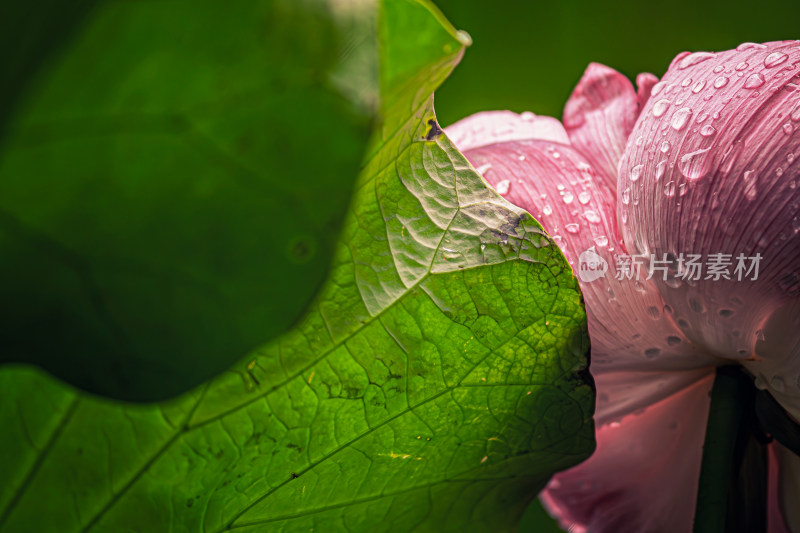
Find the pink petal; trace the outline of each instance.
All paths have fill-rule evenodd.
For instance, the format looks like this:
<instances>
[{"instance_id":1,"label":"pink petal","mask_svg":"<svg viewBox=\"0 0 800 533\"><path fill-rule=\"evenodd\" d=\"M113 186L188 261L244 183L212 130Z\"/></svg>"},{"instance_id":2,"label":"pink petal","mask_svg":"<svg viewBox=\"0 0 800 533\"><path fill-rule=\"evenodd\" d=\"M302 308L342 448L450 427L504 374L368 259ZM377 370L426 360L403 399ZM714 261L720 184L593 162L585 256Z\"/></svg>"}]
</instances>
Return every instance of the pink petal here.
<instances>
[{"instance_id":1,"label":"pink petal","mask_svg":"<svg viewBox=\"0 0 800 533\"><path fill-rule=\"evenodd\" d=\"M637 93L637 98L639 106L639 109L643 108L650 96L653 88L658 83L658 78L654 75L650 73L641 73L636 77Z\"/></svg>"},{"instance_id":2,"label":"pink petal","mask_svg":"<svg viewBox=\"0 0 800 533\"><path fill-rule=\"evenodd\" d=\"M569 137L559 121L551 117L535 115L529 111L519 114L509 111L488 111L474 114L455 123L445 129L446 134L462 152L469 149L501 142L534 139L547 140L560 143L569 144Z\"/></svg>"},{"instance_id":3,"label":"pink petal","mask_svg":"<svg viewBox=\"0 0 800 533\"><path fill-rule=\"evenodd\" d=\"M674 323L654 285L643 279L639 281L615 279L615 255L626 252L616 226L613 194L602 184L588 161L572 147L545 141L519 141L495 144L465 151L465 155L490 183L503 193L506 199L531 213L559 245L573 268L579 267L581 254L589 250L611 266L605 277L593 280L579 278L587 309L592 350L592 372L597 382L599 398L596 415L597 424L604 424L658 401L670 394L697 381L715 361L696 351L686 340ZM664 370L677 371L669 376Z\"/></svg>"},{"instance_id":4,"label":"pink petal","mask_svg":"<svg viewBox=\"0 0 800 533\"><path fill-rule=\"evenodd\" d=\"M632 85L626 77L613 69L597 63L590 63L566 104L563 119L572 144L583 153L596 170L610 190L616 191L617 175L617 166L639 112L639 101ZM648 77L645 81L647 86L650 81Z\"/></svg>"},{"instance_id":5,"label":"pink petal","mask_svg":"<svg viewBox=\"0 0 800 533\"><path fill-rule=\"evenodd\" d=\"M713 373L689 388L650 407L641 413L627 416L620 423L602 427L597 430L597 450L587 461L567 471L556 475L542 494L542 500L553 515L559 518L562 527L572 532L613 533L634 533L658 531L691 532L702 453Z\"/></svg>"},{"instance_id":6,"label":"pink petal","mask_svg":"<svg viewBox=\"0 0 800 533\"><path fill-rule=\"evenodd\" d=\"M731 253L733 281L698 280L691 285L674 277L656 282L684 335L701 349L725 359L744 362L762 387L767 387L792 414L800 416L800 344L796 317L800 314L800 164L795 160L800 159L800 41L785 41L762 45L748 44L733 50L713 54L705 52L679 55L653 92L635 126L620 165L619 188L639 195L642 201L620 206L625 242L640 252L663 259L665 255ZM758 280L736 281L734 271L738 254L748 258L761 254Z\"/></svg>"}]
</instances>

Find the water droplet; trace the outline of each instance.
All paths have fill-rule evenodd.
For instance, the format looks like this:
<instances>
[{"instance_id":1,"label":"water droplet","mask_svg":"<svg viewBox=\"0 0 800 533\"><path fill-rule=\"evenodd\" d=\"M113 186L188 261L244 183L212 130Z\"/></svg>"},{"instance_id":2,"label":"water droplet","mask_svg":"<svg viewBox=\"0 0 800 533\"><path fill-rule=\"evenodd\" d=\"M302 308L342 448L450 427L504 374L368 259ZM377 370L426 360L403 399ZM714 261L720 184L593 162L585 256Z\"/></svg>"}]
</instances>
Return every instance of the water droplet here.
<instances>
[{"instance_id":1,"label":"water droplet","mask_svg":"<svg viewBox=\"0 0 800 533\"><path fill-rule=\"evenodd\" d=\"M584 216L588 222L595 224L599 224L601 221L601 219L598 214L594 211L589 210L584 212Z\"/></svg>"},{"instance_id":2,"label":"water droplet","mask_svg":"<svg viewBox=\"0 0 800 533\"><path fill-rule=\"evenodd\" d=\"M721 309L718 314L724 318L727 318L733 315L734 311L733 310L725 309Z\"/></svg>"},{"instance_id":3,"label":"water droplet","mask_svg":"<svg viewBox=\"0 0 800 533\"><path fill-rule=\"evenodd\" d=\"M670 181L665 184L664 188L664 192L665 196L669 197L673 197L675 193L675 185L674 181Z\"/></svg>"},{"instance_id":4,"label":"water droplet","mask_svg":"<svg viewBox=\"0 0 800 533\"><path fill-rule=\"evenodd\" d=\"M744 87L748 89L754 89L762 86L765 82L763 75L759 73L756 73L749 76L744 83Z\"/></svg>"},{"instance_id":5,"label":"water droplet","mask_svg":"<svg viewBox=\"0 0 800 533\"><path fill-rule=\"evenodd\" d=\"M608 244L608 238L605 236L599 236L594 238L594 241L597 246L602 248L607 246Z\"/></svg>"},{"instance_id":6,"label":"water droplet","mask_svg":"<svg viewBox=\"0 0 800 533\"><path fill-rule=\"evenodd\" d=\"M765 390L767 387L767 381L765 377L761 372L755 378L754 383L755 387L760 390ZM747 355L747 350L740 350L740 351L745 353L741 355Z\"/></svg>"},{"instance_id":7,"label":"water droplet","mask_svg":"<svg viewBox=\"0 0 800 533\"><path fill-rule=\"evenodd\" d=\"M667 339L667 344L670 346L674 346L681 343L681 339L679 337L675 336L668 336Z\"/></svg>"},{"instance_id":8,"label":"water droplet","mask_svg":"<svg viewBox=\"0 0 800 533\"><path fill-rule=\"evenodd\" d=\"M549 204L545 204L543 207L543 214L546 216L548 216L552 214L552 208Z\"/></svg>"},{"instance_id":9,"label":"water droplet","mask_svg":"<svg viewBox=\"0 0 800 533\"><path fill-rule=\"evenodd\" d=\"M778 376L774 376L771 381L771 388L777 392L783 392L785 388L785 384L783 379L782 378Z\"/></svg>"},{"instance_id":10,"label":"water droplet","mask_svg":"<svg viewBox=\"0 0 800 533\"><path fill-rule=\"evenodd\" d=\"M639 146L643 143L643 136L638 136L636 139L635 143L638 147Z\"/></svg>"},{"instance_id":11,"label":"water droplet","mask_svg":"<svg viewBox=\"0 0 800 533\"><path fill-rule=\"evenodd\" d=\"M565 228L567 232L574 234L579 232L579 224L575 223L565 224Z\"/></svg>"},{"instance_id":12,"label":"water droplet","mask_svg":"<svg viewBox=\"0 0 800 533\"><path fill-rule=\"evenodd\" d=\"M663 141L660 147L660 151L665 154L668 153L671 148L671 146L670 142L665 140L666 141Z\"/></svg>"},{"instance_id":13,"label":"water droplet","mask_svg":"<svg viewBox=\"0 0 800 533\"><path fill-rule=\"evenodd\" d=\"M656 181L659 181L662 176L664 175L666 169L667 161L668 160L662 160L664 161L659 162L656 167L655 178Z\"/></svg>"},{"instance_id":14,"label":"water droplet","mask_svg":"<svg viewBox=\"0 0 800 533\"><path fill-rule=\"evenodd\" d=\"M695 65L712 58L715 57L715 53L706 52L696 52L688 55L683 58L679 63L678 68L682 70Z\"/></svg>"},{"instance_id":15,"label":"water droplet","mask_svg":"<svg viewBox=\"0 0 800 533\"><path fill-rule=\"evenodd\" d=\"M742 51L752 49L763 49L767 47L763 44L757 43L746 42L739 45L736 49L738 51Z\"/></svg>"},{"instance_id":16,"label":"water droplet","mask_svg":"<svg viewBox=\"0 0 800 533\"><path fill-rule=\"evenodd\" d=\"M509 179L505 179L498 182L495 187L496 191L501 195L505 195L509 192L511 184Z\"/></svg>"},{"instance_id":17,"label":"water droplet","mask_svg":"<svg viewBox=\"0 0 800 533\"><path fill-rule=\"evenodd\" d=\"M724 70L724 66L722 65L718 65L714 67L713 72L715 73L719 73L723 71Z\"/></svg>"},{"instance_id":18,"label":"water droplet","mask_svg":"<svg viewBox=\"0 0 800 533\"><path fill-rule=\"evenodd\" d=\"M775 173L777 177L781 177L783 174L783 169L780 167L778 167L775 172Z\"/></svg>"},{"instance_id":19,"label":"water droplet","mask_svg":"<svg viewBox=\"0 0 800 533\"><path fill-rule=\"evenodd\" d=\"M709 124L707 124L700 129L700 135L707 137L714 135L716 133L716 129L712 126Z\"/></svg>"},{"instance_id":20,"label":"water droplet","mask_svg":"<svg viewBox=\"0 0 800 533\"><path fill-rule=\"evenodd\" d=\"M659 94L668 84L667 83L663 81L658 81L653 87L651 91L651 96L655 96Z\"/></svg>"},{"instance_id":21,"label":"water droplet","mask_svg":"<svg viewBox=\"0 0 800 533\"><path fill-rule=\"evenodd\" d=\"M723 87L728 84L729 80L728 78L724 76L719 76L721 77L716 78L714 82L714 87L718 89L722 88Z\"/></svg>"},{"instance_id":22,"label":"water droplet","mask_svg":"<svg viewBox=\"0 0 800 533\"><path fill-rule=\"evenodd\" d=\"M745 188L744 192L747 199L751 201L755 199L757 194L755 175L755 172L752 170L745 171L743 176L745 181Z\"/></svg>"},{"instance_id":23,"label":"water droplet","mask_svg":"<svg viewBox=\"0 0 800 533\"><path fill-rule=\"evenodd\" d=\"M566 192L565 192L562 198L564 203L568 204L572 203L574 199L574 195L570 192L568 191Z\"/></svg>"},{"instance_id":24,"label":"water droplet","mask_svg":"<svg viewBox=\"0 0 800 533\"><path fill-rule=\"evenodd\" d=\"M703 305L701 301L695 298L690 298L688 303L691 310L697 313L703 313L705 310Z\"/></svg>"},{"instance_id":25,"label":"water droplet","mask_svg":"<svg viewBox=\"0 0 800 533\"><path fill-rule=\"evenodd\" d=\"M679 170L687 179L694 180L702 178L708 173L709 169L710 158L704 156L711 149L709 148L700 149L682 156L679 162Z\"/></svg>"},{"instance_id":26,"label":"water droplet","mask_svg":"<svg viewBox=\"0 0 800 533\"><path fill-rule=\"evenodd\" d=\"M800 102L798 102L795 106L793 110L791 111L790 116L791 120L796 121L800 121Z\"/></svg>"},{"instance_id":27,"label":"water droplet","mask_svg":"<svg viewBox=\"0 0 800 533\"><path fill-rule=\"evenodd\" d=\"M626 189L622 191L621 198L623 204L628 205L630 202L630 190L631 189L627 188Z\"/></svg>"},{"instance_id":28,"label":"water droplet","mask_svg":"<svg viewBox=\"0 0 800 533\"><path fill-rule=\"evenodd\" d=\"M746 70L749 66L750 65L746 62L740 62L735 68L736 71L741 71Z\"/></svg>"},{"instance_id":29,"label":"water droplet","mask_svg":"<svg viewBox=\"0 0 800 533\"><path fill-rule=\"evenodd\" d=\"M692 111L689 107L684 107L675 112L672 117L671 126L674 130L679 131L683 129L689 121L692 115Z\"/></svg>"},{"instance_id":30,"label":"water droplet","mask_svg":"<svg viewBox=\"0 0 800 533\"><path fill-rule=\"evenodd\" d=\"M772 68L781 64L788 60L788 55L782 52L775 51L769 54L764 60L764 65L768 68Z\"/></svg>"},{"instance_id":31,"label":"water droplet","mask_svg":"<svg viewBox=\"0 0 800 533\"><path fill-rule=\"evenodd\" d=\"M704 80L698 80L700 81L696 82L692 89L692 93L696 94L702 91L706 85L706 81Z\"/></svg>"},{"instance_id":32,"label":"water droplet","mask_svg":"<svg viewBox=\"0 0 800 533\"><path fill-rule=\"evenodd\" d=\"M560 153L558 151L554 151L552 155L554 157L552 158L559 159L561 157Z\"/></svg>"},{"instance_id":33,"label":"water droplet","mask_svg":"<svg viewBox=\"0 0 800 533\"><path fill-rule=\"evenodd\" d=\"M535 120L536 116L533 112L529 111L524 111L520 114L520 118L526 121L531 121Z\"/></svg>"},{"instance_id":34,"label":"water droplet","mask_svg":"<svg viewBox=\"0 0 800 533\"><path fill-rule=\"evenodd\" d=\"M791 164L794 162L795 158L795 157L794 153L789 153L786 158L787 162L787 163Z\"/></svg>"},{"instance_id":35,"label":"water droplet","mask_svg":"<svg viewBox=\"0 0 800 533\"><path fill-rule=\"evenodd\" d=\"M445 260L455 260L460 258L464 255L460 252L452 249L444 248L441 250L443 251L442 255Z\"/></svg>"},{"instance_id":36,"label":"water droplet","mask_svg":"<svg viewBox=\"0 0 800 533\"><path fill-rule=\"evenodd\" d=\"M591 194L587 191L583 191L578 195L578 199L580 203L585 205L589 202L591 198Z\"/></svg>"},{"instance_id":37,"label":"water droplet","mask_svg":"<svg viewBox=\"0 0 800 533\"><path fill-rule=\"evenodd\" d=\"M466 47L470 47L473 42L471 37L469 33L463 30L458 30L456 33L456 37L462 45Z\"/></svg>"},{"instance_id":38,"label":"water droplet","mask_svg":"<svg viewBox=\"0 0 800 533\"><path fill-rule=\"evenodd\" d=\"M648 359L652 359L658 357L660 354L661 350L658 348L650 348L646 350L645 350L644 354Z\"/></svg>"},{"instance_id":39,"label":"water droplet","mask_svg":"<svg viewBox=\"0 0 800 533\"><path fill-rule=\"evenodd\" d=\"M484 175L492 168L492 165L487 163L476 168L476 171L483 176Z\"/></svg>"},{"instance_id":40,"label":"water droplet","mask_svg":"<svg viewBox=\"0 0 800 533\"><path fill-rule=\"evenodd\" d=\"M631 168L629 177L632 182L636 181L640 178L643 167L643 166L644 165L640 164Z\"/></svg>"},{"instance_id":41,"label":"water droplet","mask_svg":"<svg viewBox=\"0 0 800 533\"><path fill-rule=\"evenodd\" d=\"M793 128L792 124L788 123L785 123L782 128L785 134L790 135L793 131L794 128Z\"/></svg>"},{"instance_id":42,"label":"water droplet","mask_svg":"<svg viewBox=\"0 0 800 533\"><path fill-rule=\"evenodd\" d=\"M688 77L684 79L681 84L684 87L686 87L692 83L692 78Z\"/></svg>"},{"instance_id":43,"label":"water droplet","mask_svg":"<svg viewBox=\"0 0 800 533\"><path fill-rule=\"evenodd\" d=\"M670 105L670 101L666 99L661 99L654 103L652 112L654 117L659 117L663 115L666 111Z\"/></svg>"},{"instance_id":44,"label":"water droplet","mask_svg":"<svg viewBox=\"0 0 800 533\"><path fill-rule=\"evenodd\" d=\"M654 320L659 318L661 313L659 308L655 306L649 306L647 309L648 315Z\"/></svg>"}]
</instances>

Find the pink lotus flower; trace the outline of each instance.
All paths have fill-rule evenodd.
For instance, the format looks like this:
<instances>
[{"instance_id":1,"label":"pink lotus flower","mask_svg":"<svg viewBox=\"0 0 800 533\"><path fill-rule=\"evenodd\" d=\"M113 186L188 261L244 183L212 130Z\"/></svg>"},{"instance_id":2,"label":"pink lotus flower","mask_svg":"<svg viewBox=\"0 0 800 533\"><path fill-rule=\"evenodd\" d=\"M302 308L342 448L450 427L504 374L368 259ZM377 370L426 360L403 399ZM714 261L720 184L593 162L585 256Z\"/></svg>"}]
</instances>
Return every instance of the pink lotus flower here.
<instances>
[{"instance_id":1,"label":"pink lotus flower","mask_svg":"<svg viewBox=\"0 0 800 533\"><path fill-rule=\"evenodd\" d=\"M731 52L678 54L661 81L649 73L637 76L637 91L622 74L599 64L590 64L566 105L562 124L553 118L503 111L479 113L446 128L447 134L502 196L531 213L555 239L580 278L587 309L592 350L591 369L597 385L597 452L586 462L554 477L542 497L548 507L570 531L612 532L691 531L711 389L715 366L739 363L754 377L757 388L767 389L795 419L800 419L800 168L800 47L799 41L741 45ZM800 531L800 458L776 443L772 443L769 531ZM710 254L720 254L714 270L729 274L692 279L690 254L700 254L707 266ZM626 270L627 256L653 254L654 262L641 267L641 276ZM739 253L749 272L737 271Z\"/></svg>"}]
</instances>

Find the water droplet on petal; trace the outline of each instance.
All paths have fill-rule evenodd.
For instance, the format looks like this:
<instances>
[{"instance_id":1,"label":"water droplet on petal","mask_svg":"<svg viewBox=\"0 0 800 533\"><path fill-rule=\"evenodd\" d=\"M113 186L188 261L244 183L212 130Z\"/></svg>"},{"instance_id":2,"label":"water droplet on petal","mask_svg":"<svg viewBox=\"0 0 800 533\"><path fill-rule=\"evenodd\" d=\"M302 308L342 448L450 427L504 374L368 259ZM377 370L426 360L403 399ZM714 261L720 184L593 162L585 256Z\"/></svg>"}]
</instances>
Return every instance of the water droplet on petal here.
<instances>
[{"instance_id":1,"label":"water droplet on petal","mask_svg":"<svg viewBox=\"0 0 800 533\"><path fill-rule=\"evenodd\" d=\"M630 190L631 189L627 188L623 191L622 190L621 199L623 204L628 205L630 202Z\"/></svg>"},{"instance_id":2,"label":"water droplet on petal","mask_svg":"<svg viewBox=\"0 0 800 533\"><path fill-rule=\"evenodd\" d=\"M775 51L769 54L764 60L764 65L768 68L772 68L783 63L787 61L788 55L782 52Z\"/></svg>"},{"instance_id":3,"label":"water droplet on petal","mask_svg":"<svg viewBox=\"0 0 800 533\"><path fill-rule=\"evenodd\" d=\"M753 170L749 170L744 172L745 187L744 192L747 199L753 201L756 197L757 193L755 176L755 172Z\"/></svg>"},{"instance_id":4,"label":"water droplet on petal","mask_svg":"<svg viewBox=\"0 0 800 533\"><path fill-rule=\"evenodd\" d=\"M671 122L671 126L674 130L679 131L683 129L687 124L691 118L692 114L692 109L685 107L680 109L673 114Z\"/></svg>"},{"instance_id":5,"label":"water droplet on petal","mask_svg":"<svg viewBox=\"0 0 800 533\"><path fill-rule=\"evenodd\" d=\"M684 87L686 87L692 83L692 78L688 77L684 79L681 84Z\"/></svg>"},{"instance_id":6,"label":"water droplet on petal","mask_svg":"<svg viewBox=\"0 0 800 533\"><path fill-rule=\"evenodd\" d=\"M713 135L716 133L716 129L712 126L710 124L703 126L700 130L700 134L705 137L708 137Z\"/></svg>"},{"instance_id":7,"label":"water droplet on petal","mask_svg":"<svg viewBox=\"0 0 800 533\"><path fill-rule=\"evenodd\" d=\"M710 158L704 156L710 149L710 147L704 149L700 149L682 156L679 163L679 170L687 179L694 180L702 178L708 173L709 169Z\"/></svg>"},{"instance_id":8,"label":"water droplet on petal","mask_svg":"<svg viewBox=\"0 0 800 533\"><path fill-rule=\"evenodd\" d=\"M659 117L663 115L666 111L670 105L670 101L666 99L661 99L654 104L652 112L654 117Z\"/></svg>"},{"instance_id":9,"label":"water droplet on petal","mask_svg":"<svg viewBox=\"0 0 800 533\"><path fill-rule=\"evenodd\" d=\"M608 238L605 236L599 236L594 238L594 241L597 246L603 248L601 247L606 247L608 244Z\"/></svg>"},{"instance_id":10,"label":"water droplet on petal","mask_svg":"<svg viewBox=\"0 0 800 533\"><path fill-rule=\"evenodd\" d=\"M673 197L675 193L675 185L674 181L670 181L665 184L664 188L664 192L665 196L669 197Z\"/></svg>"},{"instance_id":11,"label":"water droplet on petal","mask_svg":"<svg viewBox=\"0 0 800 533\"><path fill-rule=\"evenodd\" d=\"M599 216L595 211L589 210L584 212L584 215L587 220L591 223L595 224L599 224L601 222L601 218Z\"/></svg>"},{"instance_id":12,"label":"water droplet on petal","mask_svg":"<svg viewBox=\"0 0 800 533\"><path fill-rule=\"evenodd\" d=\"M681 343L681 339L679 337L675 336L668 336L667 339L667 344L670 346L674 346Z\"/></svg>"},{"instance_id":13,"label":"water droplet on petal","mask_svg":"<svg viewBox=\"0 0 800 533\"><path fill-rule=\"evenodd\" d=\"M576 223L565 224L565 228L567 232L574 234L579 232L579 225Z\"/></svg>"},{"instance_id":14,"label":"water droplet on petal","mask_svg":"<svg viewBox=\"0 0 800 533\"><path fill-rule=\"evenodd\" d=\"M655 306L649 306L647 309L648 315L653 319L657 319L659 318L661 313L659 308Z\"/></svg>"},{"instance_id":15,"label":"water droplet on petal","mask_svg":"<svg viewBox=\"0 0 800 533\"><path fill-rule=\"evenodd\" d=\"M738 51L742 51L752 49L763 49L767 47L763 44L757 43L746 42L739 45L736 49Z\"/></svg>"},{"instance_id":16,"label":"water droplet on petal","mask_svg":"<svg viewBox=\"0 0 800 533\"><path fill-rule=\"evenodd\" d=\"M777 392L783 392L785 388L785 384L783 379L782 378L778 376L774 376L771 381L771 388Z\"/></svg>"},{"instance_id":17,"label":"water droplet on petal","mask_svg":"<svg viewBox=\"0 0 800 533\"><path fill-rule=\"evenodd\" d=\"M740 62L735 68L736 71L741 71L746 70L749 66L750 65L746 62Z\"/></svg>"},{"instance_id":18,"label":"water droplet on petal","mask_svg":"<svg viewBox=\"0 0 800 533\"><path fill-rule=\"evenodd\" d=\"M543 214L546 216L548 216L552 214L552 208L549 204L545 204L543 207Z\"/></svg>"},{"instance_id":19,"label":"water droplet on petal","mask_svg":"<svg viewBox=\"0 0 800 533\"><path fill-rule=\"evenodd\" d=\"M492 168L492 165L487 163L476 168L476 171L483 176Z\"/></svg>"},{"instance_id":20,"label":"water droplet on petal","mask_svg":"<svg viewBox=\"0 0 800 533\"><path fill-rule=\"evenodd\" d=\"M660 147L660 151L663 153L668 153L671 148L671 146L670 142L665 140L666 141L663 141Z\"/></svg>"},{"instance_id":21,"label":"water droplet on petal","mask_svg":"<svg viewBox=\"0 0 800 533\"><path fill-rule=\"evenodd\" d=\"M591 198L591 194L587 191L583 191L578 195L578 199L580 203L585 205L589 202Z\"/></svg>"},{"instance_id":22,"label":"water droplet on petal","mask_svg":"<svg viewBox=\"0 0 800 533\"><path fill-rule=\"evenodd\" d=\"M748 89L754 89L762 86L765 82L764 76L759 73L755 73L748 77L743 86Z\"/></svg>"},{"instance_id":23,"label":"water droplet on petal","mask_svg":"<svg viewBox=\"0 0 800 533\"><path fill-rule=\"evenodd\" d=\"M656 181L659 181L660 179L664 174L666 170L667 160L666 160L659 162L656 167L655 178Z\"/></svg>"},{"instance_id":24,"label":"water droplet on petal","mask_svg":"<svg viewBox=\"0 0 800 533\"><path fill-rule=\"evenodd\" d=\"M790 135L793 131L794 128L793 127L790 123L785 123L782 128L785 134Z\"/></svg>"},{"instance_id":25,"label":"water droplet on petal","mask_svg":"<svg viewBox=\"0 0 800 533\"><path fill-rule=\"evenodd\" d=\"M571 192L567 191L568 192L565 192L562 198L565 204L569 204L573 202L574 198L574 196Z\"/></svg>"},{"instance_id":26,"label":"water droplet on petal","mask_svg":"<svg viewBox=\"0 0 800 533\"><path fill-rule=\"evenodd\" d=\"M706 84L705 80L700 80L693 86L692 91L695 95L696 94L702 91L704 88Z\"/></svg>"},{"instance_id":27,"label":"water droplet on petal","mask_svg":"<svg viewBox=\"0 0 800 533\"><path fill-rule=\"evenodd\" d=\"M791 120L796 121L800 121L800 102L798 102L798 103L792 111L791 110L790 116Z\"/></svg>"},{"instance_id":28,"label":"water droplet on petal","mask_svg":"<svg viewBox=\"0 0 800 533\"><path fill-rule=\"evenodd\" d=\"M678 68L683 69L690 67L712 58L715 57L715 53L705 52L696 52L688 55L683 58L679 63Z\"/></svg>"},{"instance_id":29,"label":"water droplet on petal","mask_svg":"<svg viewBox=\"0 0 800 533\"><path fill-rule=\"evenodd\" d=\"M713 72L715 73L719 73L723 71L724 69L724 65L718 65L714 67Z\"/></svg>"},{"instance_id":30,"label":"water droplet on petal","mask_svg":"<svg viewBox=\"0 0 800 533\"><path fill-rule=\"evenodd\" d=\"M648 359L652 359L657 357L661 354L659 353L661 352L659 348L650 348L646 350L645 350L644 354Z\"/></svg>"},{"instance_id":31,"label":"water droplet on petal","mask_svg":"<svg viewBox=\"0 0 800 533\"><path fill-rule=\"evenodd\" d=\"M520 118L526 121L531 121L535 120L536 116L533 112L528 111L524 111L520 114Z\"/></svg>"},{"instance_id":32,"label":"water droplet on petal","mask_svg":"<svg viewBox=\"0 0 800 533\"><path fill-rule=\"evenodd\" d=\"M636 181L640 178L643 167L643 166L644 165L640 164L631 168L629 177L632 182Z\"/></svg>"},{"instance_id":33,"label":"water droplet on petal","mask_svg":"<svg viewBox=\"0 0 800 533\"><path fill-rule=\"evenodd\" d=\"M728 84L729 80L728 78L724 76L719 76L721 77L716 78L714 82L714 87L718 89L722 88L723 87Z\"/></svg>"},{"instance_id":34,"label":"water droplet on petal","mask_svg":"<svg viewBox=\"0 0 800 533\"><path fill-rule=\"evenodd\" d=\"M495 187L496 191L501 195L505 195L509 192L511 184L509 179L505 179L498 182Z\"/></svg>"}]
</instances>

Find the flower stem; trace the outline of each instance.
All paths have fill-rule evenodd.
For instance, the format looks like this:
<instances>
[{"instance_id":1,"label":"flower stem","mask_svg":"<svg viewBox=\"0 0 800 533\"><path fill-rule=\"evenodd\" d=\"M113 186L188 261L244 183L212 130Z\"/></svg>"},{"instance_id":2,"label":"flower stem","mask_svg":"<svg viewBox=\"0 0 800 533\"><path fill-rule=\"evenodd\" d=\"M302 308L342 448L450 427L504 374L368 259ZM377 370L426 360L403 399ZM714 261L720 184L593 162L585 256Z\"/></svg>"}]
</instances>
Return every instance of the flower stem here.
<instances>
[{"instance_id":1,"label":"flower stem","mask_svg":"<svg viewBox=\"0 0 800 533\"><path fill-rule=\"evenodd\" d=\"M755 533L766 531L766 504L767 482L766 440L762 435L755 417L754 405L755 391L752 378L748 376L737 366L718 367L711 395L711 402L703 451L694 524L694 533L725 533L743 531Z\"/></svg>"}]
</instances>

